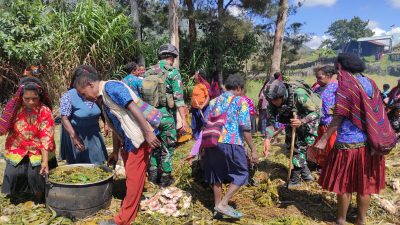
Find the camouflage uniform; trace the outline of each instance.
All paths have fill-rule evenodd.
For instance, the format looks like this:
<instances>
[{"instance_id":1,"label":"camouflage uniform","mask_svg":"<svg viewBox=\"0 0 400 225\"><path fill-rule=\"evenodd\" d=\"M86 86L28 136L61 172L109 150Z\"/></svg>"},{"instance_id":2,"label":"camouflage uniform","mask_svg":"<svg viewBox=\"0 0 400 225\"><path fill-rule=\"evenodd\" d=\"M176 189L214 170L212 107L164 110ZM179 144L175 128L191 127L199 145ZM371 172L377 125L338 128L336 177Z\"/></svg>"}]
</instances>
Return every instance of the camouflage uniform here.
<instances>
[{"instance_id":1,"label":"camouflage uniform","mask_svg":"<svg viewBox=\"0 0 400 225\"><path fill-rule=\"evenodd\" d=\"M286 143L290 149L292 129L290 125L290 121L293 117L293 111L297 112L297 118L302 120L302 125L296 129L296 137L294 149L293 162L294 169L292 172L292 181L296 183L300 177L300 173L303 179L310 175L306 160L307 160L306 152L307 148L313 144L317 135L317 131L319 123L320 113L317 106L311 99L307 91L302 88L296 88L292 93L288 93L284 99L283 105L279 108L270 103L268 106L267 111L270 116L267 122L266 135L272 137L275 131L274 125L277 121L286 125L285 132L286 130ZM286 90L290 90L289 86Z\"/></svg>"},{"instance_id":2,"label":"camouflage uniform","mask_svg":"<svg viewBox=\"0 0 400 225\"><path fill-rule=\"evenodd\" d=\"M169 65L165 60L161 60L157 64L153 66L145 73L144 78L148 74L154 74L155 71L161 74L164 71L169 71L165 82L166 86L166 93L172 95L174 101L175 107L171 108L163 106L159 106L157 109L163 114L160 125L159 129L160 133L159 137L161 138L162 144L161 148L153 150L150 160L150 170L156 170L161 169L163 173L172 173L172 162L174 151L174 147L177 140L177 136L175 116L178 107L185 106L182 85L182 80L180 75L179 70Z\"/></svg>"}]
</instances>

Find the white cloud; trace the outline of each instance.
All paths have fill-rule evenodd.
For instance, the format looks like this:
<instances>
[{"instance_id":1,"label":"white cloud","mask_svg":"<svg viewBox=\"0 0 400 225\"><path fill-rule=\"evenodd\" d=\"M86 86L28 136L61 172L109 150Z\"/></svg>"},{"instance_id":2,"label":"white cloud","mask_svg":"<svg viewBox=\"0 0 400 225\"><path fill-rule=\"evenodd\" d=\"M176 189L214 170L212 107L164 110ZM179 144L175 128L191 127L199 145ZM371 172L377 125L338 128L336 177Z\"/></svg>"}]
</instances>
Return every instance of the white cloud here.
<instances>
[{"instance_id":1,"label":"white cloud","mask_svg":"<svg viewBox=\"0 0 400 225\"><path fill-rule=\"evenodd\" d=\"M400 0L389 0L389 2L392 6L396 8L400 8Z\"/></svg>"},{"instance_id":2,"label":"white cloud","mask_svg":"<svg viewBox=\"0 0 400 225\"><path fill-rule=\"evenodd\" d=\"M322 41L323 41L329 38L327 35L317 36L318 35L314 35L310 38L312 39L308 42L304 44L312 49L316 49L321 45Z\"/></svg>"},{"instance_id":3,"label":"white cloud","mask_svg":"<svg viewBox=\"0 0 400 225\"><path fill-rule=\"evenodd\" d=\"M379 26L379 22L373 20L369 20L367 27L371 29L378 28Z\"/></svg>"},{"instance_id":4,"label":"white cloud","mask_svg":"<svg viewBox=\"0 0 400 225\"><path fill-rule=\"evenodd\" d=\"M296 3L300 3L305 6L311 7L316 6L325 6L329 7L334 5L337 1L338 0L296 0ZM391 1L395 1L397 0L393 0Z\"/></svg>"},{"instance_id":5,"label":"white cloud","mask_svg":"<svg viewBox=\"0 0 400 225\"><path fill-rule=\"evenodd\" d=\"M228 7L228 10L231 15L235 17L238 17L243 15L244 13L244 11L242 9L237 6L230 6L232 7Z\"/></svg>"}]
</instances>

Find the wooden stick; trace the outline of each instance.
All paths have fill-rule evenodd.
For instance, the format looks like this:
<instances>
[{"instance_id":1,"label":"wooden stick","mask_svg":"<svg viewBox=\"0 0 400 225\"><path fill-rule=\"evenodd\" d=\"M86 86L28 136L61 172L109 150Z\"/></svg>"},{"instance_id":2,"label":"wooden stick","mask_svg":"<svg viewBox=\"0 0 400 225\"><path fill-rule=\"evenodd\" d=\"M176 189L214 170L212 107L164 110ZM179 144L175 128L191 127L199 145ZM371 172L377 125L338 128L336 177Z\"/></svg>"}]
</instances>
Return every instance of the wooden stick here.
<instances>
[{"instance_id":1,"label":"wooden stick","mask_svg":"<svg viewBox=\"0 0 400 225\"><path fill-rule=\"evenodd\" d=\"M288 171L287 184L287 188L289 188L289 184L291 175L292 164L294 149L295 142L296 128L294 127L292 127L292 131L291 142L290 151L289 166ZM293 119L297 119L297 116L296 112L293 112Z\"/></svg>"}]
</instances>

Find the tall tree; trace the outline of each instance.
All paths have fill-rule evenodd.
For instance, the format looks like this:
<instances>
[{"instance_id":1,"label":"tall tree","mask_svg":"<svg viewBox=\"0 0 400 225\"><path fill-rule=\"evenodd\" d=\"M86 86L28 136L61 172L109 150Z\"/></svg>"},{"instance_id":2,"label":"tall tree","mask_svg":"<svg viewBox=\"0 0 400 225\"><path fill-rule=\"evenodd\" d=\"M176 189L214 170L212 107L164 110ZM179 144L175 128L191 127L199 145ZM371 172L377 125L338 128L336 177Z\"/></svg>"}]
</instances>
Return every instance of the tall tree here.
<instances>
[{"instance_id":1,"label":"tall tree","mask_svg":"<svg viewBox=\"0 0 400 225\"><path fill-rule=\"evenodd\" d=\"M170 43L173 44L179 51L179 14L178 16L179 1L177 0L170 0L169 5L169 15L168 19L170 35ZM179 56L175 59L174 66L174 67L179 68Z\"/></svg>"},{"instance_id":2,"label":"tall tree","mask_svg":"<svg viewBox=\"0 0 400 225\"><path fill-rule=\"evenodd\" d=\"M273 50L271 58L271 69L269 75L273 74L276 72L280 71L281 60L282 58L282 53L284 37L285 26L286 24L289 6L288 5L288 0L280 0L279 4L279 8L277 16L276 25L275 35L274 39Z\"/></svg>"},{"instance_id":3,"label":"tall tree","mask_svg":"<svg viewBox=\"0 0 400 225\"><path fill-rule=\"evenodd\" d=\"M185 3L188 9L189 30L189 49L190 57L192 54L194 49L194 45L196 41L197 36L196 23L195 14L194 1L192 0L185 0Z\"/></svg>"},{"instance_id":4,"label":"tall tree","mask_svg":"<svg viewBox=\"0 0 400 225\"><path fill-rule=\"evenodd\" d=\"M141 24L139 18L139 9L137 0L130 0L130 7L131 11L132 23L133 27L135 28L136 38L139 42L142 40L141 35ZM140 55L138 57L138 62L142 64L146 63L145 62L144 57L142 53L140 53Z\"/></svg>"},{"instance_id":5,"label":"tall tree","mask_svg":"<svg viewBox=\"0 0 400 225\"><path fill-rule=\"evenodd\" d=\"M333 37L333 41L327 41L324 43L330 44L333 49L335 50L339 49L345 44L352 40L364 37L368 37L373 35L374 33L368 26L369 21L364 21L359 17L354 17L349 21L346 19L341 19L333 22L325 33Z\"/></svg>"}]
</instances>

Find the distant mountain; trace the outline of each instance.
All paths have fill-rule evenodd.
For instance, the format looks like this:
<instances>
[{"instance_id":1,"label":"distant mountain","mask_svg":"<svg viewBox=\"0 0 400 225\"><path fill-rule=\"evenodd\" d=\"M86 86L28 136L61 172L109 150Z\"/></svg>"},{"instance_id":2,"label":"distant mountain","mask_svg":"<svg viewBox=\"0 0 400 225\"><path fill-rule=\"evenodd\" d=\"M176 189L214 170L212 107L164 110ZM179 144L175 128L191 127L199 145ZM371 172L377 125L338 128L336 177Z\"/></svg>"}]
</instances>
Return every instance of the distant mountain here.
<instances>
[{"instance_id":1,"label":"distant mountain","mask_svg":"<svg viewBox=\"0 0 400 225\"><path fill-rule=\"evenodd\" d=\"M299 49L298 53L301 55L307 55L311 54L314 50L307 46L303 44L301 48Z\"/></svg>"}]
</instances>

